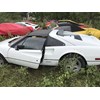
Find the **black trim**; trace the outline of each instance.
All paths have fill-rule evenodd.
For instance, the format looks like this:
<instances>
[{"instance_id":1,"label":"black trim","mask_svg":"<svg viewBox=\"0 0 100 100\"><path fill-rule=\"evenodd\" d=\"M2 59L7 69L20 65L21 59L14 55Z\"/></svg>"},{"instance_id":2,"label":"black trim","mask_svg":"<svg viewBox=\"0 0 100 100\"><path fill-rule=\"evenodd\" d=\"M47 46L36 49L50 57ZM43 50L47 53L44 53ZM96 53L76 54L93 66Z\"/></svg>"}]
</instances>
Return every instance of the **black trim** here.
<instances>
[{"instance_id":1,"label":"black trim","mask_svg":"<svg viewBox=\"0 0 100 100\"><path fill-rule=\"evenodd\" d=\"M60 22L58 23L59 29L61 26L61 29L68 31L74 32L79 31L84 31L84 29L80 27L82 25L78 24L69 22ZM68 30L68 25L70 28ZM63 26L64 26L64 27L63 28ZM71 29L71 30L70 31L70 29Z\"/></svg>"},{"instance_id":2,"label":"black trim","mask_svg":"<svg viewBox=\"0 0 100 100\"><path fill-rule=\"evenodd\" d=\"M48 36L45 46L65 46L65 43L61 42L61 41L49 36Z\"/></svg>"}]
</instances>

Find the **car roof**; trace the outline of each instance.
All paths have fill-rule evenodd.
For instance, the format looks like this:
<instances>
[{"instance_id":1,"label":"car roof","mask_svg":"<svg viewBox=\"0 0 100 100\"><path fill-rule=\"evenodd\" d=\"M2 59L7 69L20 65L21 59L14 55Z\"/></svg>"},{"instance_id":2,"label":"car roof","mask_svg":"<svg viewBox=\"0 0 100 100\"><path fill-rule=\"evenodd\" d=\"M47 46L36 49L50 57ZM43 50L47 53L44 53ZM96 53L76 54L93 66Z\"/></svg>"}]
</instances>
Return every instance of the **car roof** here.
<instances>
[{"instance_id":1,"label":"car roof","mask_svg":"<svg viewBox=\"0 0 100 100\"><path fill-rule=\"evenodd\" d=\"M43 37L47 37L52 30L51 29L49 30L35 30L35 31L28 34L28 36L36 36Z\"/></svg>"}]
</instances>

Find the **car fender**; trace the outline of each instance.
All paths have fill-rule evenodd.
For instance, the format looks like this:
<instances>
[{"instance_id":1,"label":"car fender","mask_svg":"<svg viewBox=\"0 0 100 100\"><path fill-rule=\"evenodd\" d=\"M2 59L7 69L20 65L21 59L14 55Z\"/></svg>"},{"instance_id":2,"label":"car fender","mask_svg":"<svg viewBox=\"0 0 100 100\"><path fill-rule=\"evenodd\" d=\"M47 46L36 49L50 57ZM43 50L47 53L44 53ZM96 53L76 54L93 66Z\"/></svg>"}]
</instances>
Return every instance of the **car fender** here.
<instances>
[{"instance_id":1,"label":"car fender","mask_svg":"<svg viewBox=\"0 0 100 100\"><path fill-rule=\"evenodd\" d=\"M63 53L59 60L60 60L64 57L69 54L76 54L82 57L85 61L86 62L87 62L86 59L86 57L84 56L85 55L80 52L76 51L72 50L74 51L68 51Z\"/></svg>"}]
</instances>

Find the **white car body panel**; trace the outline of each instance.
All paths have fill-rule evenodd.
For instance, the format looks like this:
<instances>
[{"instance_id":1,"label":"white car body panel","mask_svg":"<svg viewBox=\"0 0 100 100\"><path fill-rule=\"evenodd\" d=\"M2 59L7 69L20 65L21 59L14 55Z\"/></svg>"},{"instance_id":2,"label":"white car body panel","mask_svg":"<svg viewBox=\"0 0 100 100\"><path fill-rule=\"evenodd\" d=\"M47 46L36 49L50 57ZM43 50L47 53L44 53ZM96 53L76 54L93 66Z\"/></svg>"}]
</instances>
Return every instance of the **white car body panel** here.
<instances>
[{"instance_id":1,"label":"white car body panel","mask_svg":"<svg viewBox=\"0 0 100 100\"><path fill-rule=\"evenodd\" d=\"M8 39L1 42L0 43L0 48L3 48L1 49L0 49L0 53L6 58L7 58L8 52L8 51L10 48L10 47L8 42L14 39L19 38L17 37L13 37L15 38Z\"/></svg>"},{"instance_id":2,"label":"white car body panel","mask_svg":"<svg viewBox=\"0 0 100 100\"><path fill-rule=\"evenodd\" d=\"M95 58L100 58L100 47L99 50L97 50L93 47L83 46L84 47L79 46L81 47L77 46L79 47L75 48L73 46L70 46L66 47L62 47L58 48L56 47L54 48L50 47L46 47L46 52L45 53L44 60L42 66L44 63L44 62L47 63L51 64L52 66L53 64L57 66L60 58L64 55L70 53L75 53L80 55L86 59L88 65L98 65L98 61L95 61ZM96 53L93 52L97 51L96 52ZM100 60L99 63L100 65ZM47 65L46 63L45 65Z\"/></svg>"},{"instance_id":3,"label":"white car body panel","mask_svg":"<svg viewBox=\"0 0 100 100\"><path fill-rule=\"evenodd\" d=\"M26 49L22 50L17 50L14 48L10 48L8 52L8 56L7 59L8 57L8 62L14 63L15 64L22 65L28 67L35 68L36 70L39 66L41 59L42 55L42 51L40 50L24 50Z\"/></svg>"},{"instance_id":4,"label":"white car body panel","mask_svg":"<svg viewBox=\"0 0 100 100\"><path fill-rule=\"evenodd\" d=\"M97 38L85 35L80 35L82 39L83 40L78 40L73 37L74 33L70 32L67 32L68 34L66 36L62 36L55 34L59 31L58 30L54 30L50 32L49 36L64 43L66 45L58 46L45 46L45 51L43 60L41 63L41 59L43 54L42 55L42 50L33 50L23 49L17 50L14 48L12 48L10 47L8 42L14 39L14 38L6 40L2 42L0 42L0 52L9 63L12 63L29 67L37 69L39 66L40 65L46 65L53 66L57 66L59 61L61 57L67 54L71 53L75 53L81 55L86 61L88 65L100 65L100 60L96 60L96 58L100 58L100 40L97 39ZM66 31L65 33L66 35Z\"/></svg>"},{"instance_id":5,"label":"white car body panel","mask_svg":"<svg viewBox=\"0 0 100 100\"><path fill-rule=\"evenodd\" d=\"M43 64L47 65L48 63L48 66L51 62L51 66L53 62L54 65L57 65L59 61L59 60L62 56L63 55L70 53L75 53L79 54L85 58L87 62L88 65L96 65L100 64L100 61L96 61L95 58L100 58L100 40L97 39L97 38L85 35L83 35L81 36L85 39L83 43L83 41L76 40L72 37L71 39L70 36L66 36L62 37L63 36L56 36L58 35L54 34L54 31L55 31L56 34L57 30L55 30L52 32L51 32L50 36L54 37L59 40L59 39L66 44L66 46L56 47L46 47L45 50L45 54ZM72 31L71 33L73 34ZM67 43L65 42L68 41ZM53 60L50 60L51 59Z\"/></svg>"},{"instance_id":6,"label":"white car body panel","mask_svg":"<svg viewBox=\"0 0 100 100\"><path fill-rule=\"evenodd\" d=\"M15 64L24 66L29 67L36 69L39 67L42 55L42 51L40 50L18 50L18 51L14 49L16 48L10 48L9 44L7 43L10 41L19 37L20 36L16 37L13 38L9 39L8 39L4 41L0 42L0 48L4 48L0 50L0 53L4 56L7 61L7 62Z\"/></svg>"}]
</instances>

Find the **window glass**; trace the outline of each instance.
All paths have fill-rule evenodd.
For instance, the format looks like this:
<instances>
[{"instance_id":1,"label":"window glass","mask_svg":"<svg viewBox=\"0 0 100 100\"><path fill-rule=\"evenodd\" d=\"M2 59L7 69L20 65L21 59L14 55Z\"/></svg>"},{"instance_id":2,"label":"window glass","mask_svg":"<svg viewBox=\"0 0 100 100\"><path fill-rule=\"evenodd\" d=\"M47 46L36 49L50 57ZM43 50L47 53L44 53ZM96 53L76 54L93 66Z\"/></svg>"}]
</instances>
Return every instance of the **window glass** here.
<instances>
[{"instance_id":1,"label":"window glass","mask_svg":"<svg viewBox=\"0 0 100 100\"><path fill-rule=\"evenodd\" d=\"M51 37L48 37L46 44L46 46L63 46L66 45L62 42Z\"/></svg>"},{"instance_id":2,"label":"window glass","mask_svg":"<svg viewBox=\"0 0 100 100\"><path fill-rule=\"evenodd\" d=\"M22 41L15 46L14 48L16 48L17 45L23 45L24 47L24 49L28 49L41 50L43 49L44 43L46 39L45 38L35 37L28 37Z\"/></svg>"},{"instance_id":3,"label":"window glass","mask_svg":"<svg viewBox=\"0 0 100 100\"><path fill-rule=\"evenodd\" d=\"M74 35L74 38L78 40L82 40L82 38L78 35Z\"/></svg>"},{"instance_id":4,"label":"window glass","mask_svg":"<svg viewBox=\"0 0 100 100\"><path fill-rule=\"evenodd\" d=\"M14 47L18 41L22 40L25 36L21 36L17 38L10 41L9 40L9 45L10 47Z\"/></svg>"},{"instance_id":5,"label":"window glass","mask_svg":"<svg viewBox=\"0 0 100 100\"><path fill-rule=\"evenodd\" d=\"M85 30L76 25L72 25L71 27L71 31L74 32L78 31L82 31Z\"/></svg>"}]
</instances>

